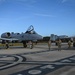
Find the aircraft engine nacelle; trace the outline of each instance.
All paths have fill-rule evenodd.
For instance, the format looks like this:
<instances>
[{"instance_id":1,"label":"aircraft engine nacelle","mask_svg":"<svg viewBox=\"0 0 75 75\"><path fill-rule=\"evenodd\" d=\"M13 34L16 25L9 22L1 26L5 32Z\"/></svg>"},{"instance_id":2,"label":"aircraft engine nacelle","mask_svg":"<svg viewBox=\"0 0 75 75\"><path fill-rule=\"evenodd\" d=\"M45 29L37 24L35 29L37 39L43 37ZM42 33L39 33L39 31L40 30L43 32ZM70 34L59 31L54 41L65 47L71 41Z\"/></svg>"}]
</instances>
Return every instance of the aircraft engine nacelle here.
<instances>
[{"instance_id":1,"label":"aircraft engine nacelle","mask_svg":"<svg viewBox=\"0 0 75 75\"><path fill-rule=\"evenodd\" d=\"M10 32L5 32L7 33L4 33L0 36L3 38L10 38L11 36Z\"/></svg>"}]
</instances>

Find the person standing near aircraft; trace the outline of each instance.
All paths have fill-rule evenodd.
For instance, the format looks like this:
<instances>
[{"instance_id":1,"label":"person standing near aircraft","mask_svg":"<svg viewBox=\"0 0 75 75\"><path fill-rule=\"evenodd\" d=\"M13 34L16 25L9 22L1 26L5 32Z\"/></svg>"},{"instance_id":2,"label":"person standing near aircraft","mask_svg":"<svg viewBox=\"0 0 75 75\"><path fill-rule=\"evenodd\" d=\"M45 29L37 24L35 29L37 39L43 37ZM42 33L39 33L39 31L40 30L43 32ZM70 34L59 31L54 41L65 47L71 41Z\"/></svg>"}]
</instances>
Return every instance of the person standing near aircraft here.
<instances>
[{"instance_id":1,"label":"person standing near aircraft","mask_svg":"<svg viewBox=\"0 0 75 75\"><path fill-rule=\"evenodd\" d=\"M57 47L58 45L58 41L56 39L55 44Z\"/></svg>"},{"instance_id":2,"label":"person standing near aircraft","mask_svg":"<svg viewBox=\"0 0 75 75\"><path fill-rule=\"evenodd\" d=\"M74 49L75 47L75 36L72 40L73 44Z\"/></svg>"},{"instance_id":3,"label":"person standing near aircraft","mask_svg":"<svg viewBox=\"0 0 75 75\"><path fill-rule=\"evenodd\" d=\"M51 40L49 38L48 45L50 51L51 45Z\"/></svg>"},{"instance_id":4,"label":"person standing near aircraft","mask_svg":"<svg viewBox=\"0 0 75 75\"><path fill-rule=\"evenodd\" d=\"M9 47L7 40L5 44L6 44L6 49L10 48Z\"/></svg>"},{"instance_id":5,"label":"person standing near aircraft","mask_svg":"<svg viewBox=\"0 0 75 75\"><path fill-rule=\"evenodd\" d=\"M33 44L32 41L29 41L29 46L31 50L33 48Z\"/></svg>"},{"instance_id":6,"label":"person standing near aircraft","mask_svg":"<svg viewBox=\"0 0 75 75\"><path fill-rule=\"evenodd\" d=\"M61 51L61 40L59 38L58 43L58 51Z\"/></svg>"},{"instance_id":7,"label":"person standing near aircraft","mask_svg":"<svg viewBox=\"0 0 75 75\"><path fill-rule=\"evenodd\" d=\"M70 40L68 42L68 48L71 48L71 44L72 44Z\"/></svg>"}]
</instances>

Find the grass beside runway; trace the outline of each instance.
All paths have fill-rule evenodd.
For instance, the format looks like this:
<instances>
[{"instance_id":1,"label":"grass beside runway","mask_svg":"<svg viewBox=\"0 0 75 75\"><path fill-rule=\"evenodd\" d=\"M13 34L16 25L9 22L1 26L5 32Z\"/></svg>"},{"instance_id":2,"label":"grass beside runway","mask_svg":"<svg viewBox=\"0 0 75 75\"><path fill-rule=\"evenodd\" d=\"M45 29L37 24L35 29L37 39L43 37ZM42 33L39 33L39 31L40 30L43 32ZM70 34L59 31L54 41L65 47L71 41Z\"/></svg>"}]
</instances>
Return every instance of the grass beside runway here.
<instances>
[{"instance_id":1,"label":"grass beside runway","mask_svg":"<svg viewBox=\"0 0 75 75\"><path fill-rule=\"evenodd\" d=\"M23 46L23 44L21 43L9 43L9 46ZM1 44L0 42L0 47L6 47L6 44Z\"/></svg>"}]
</instances>

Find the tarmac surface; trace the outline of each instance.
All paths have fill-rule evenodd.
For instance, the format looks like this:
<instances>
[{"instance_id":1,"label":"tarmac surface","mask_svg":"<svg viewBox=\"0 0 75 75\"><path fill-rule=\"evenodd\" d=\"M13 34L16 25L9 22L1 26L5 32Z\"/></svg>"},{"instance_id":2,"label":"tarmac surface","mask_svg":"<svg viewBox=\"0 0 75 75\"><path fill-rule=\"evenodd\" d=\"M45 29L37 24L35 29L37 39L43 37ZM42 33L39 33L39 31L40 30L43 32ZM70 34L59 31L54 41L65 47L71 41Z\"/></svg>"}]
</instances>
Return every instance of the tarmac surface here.
<instances>
[{"instance_id":1,"label":"tarmac surface","mask_svg":"<svg viewBox=\"0 0 75 75\"><path fill-rule=\"evenodd\" d=\"M45 42L45 44L39 44L35 45L33 49L31 49L28 47L29 48L25 48L18 46L20 47L11 47L8 49L0 49L0 75L75 75L75 48L72 47L70 48L69 49L67 44L62 44L62 46L61 51L58 51L58 47L53 44L52 45L50 50L49 51L48 46Z\"/></svg>"}]
</instances>

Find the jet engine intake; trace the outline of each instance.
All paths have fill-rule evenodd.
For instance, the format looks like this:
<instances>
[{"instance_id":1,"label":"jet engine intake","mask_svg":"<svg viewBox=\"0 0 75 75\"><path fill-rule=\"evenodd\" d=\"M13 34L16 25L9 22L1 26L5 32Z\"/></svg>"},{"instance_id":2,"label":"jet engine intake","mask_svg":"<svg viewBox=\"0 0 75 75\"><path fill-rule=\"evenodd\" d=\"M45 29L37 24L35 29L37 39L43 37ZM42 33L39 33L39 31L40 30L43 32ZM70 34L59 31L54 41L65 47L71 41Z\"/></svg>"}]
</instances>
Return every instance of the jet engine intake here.
<instances>
[{"instance_id":1,"label":"jet engine intake","mask_svg":"<svg viewBox=\"0 0 75 75\"><path fill-rule=\"evenodd\" d=\"M7 36L8 37L10 37L10 33L8 31Z\"/></svg>"},{"instance_id":2,"label":"jet engine intake","mask_svg":"<svg viewBox=\"0 0 75 75\"><path fill-rule=\"evenodd\" d=\"M9 38L11 36L10 32L5 32L7 33L4 33L0 36L3 38Z\"/></svg>"}]
</instances>

